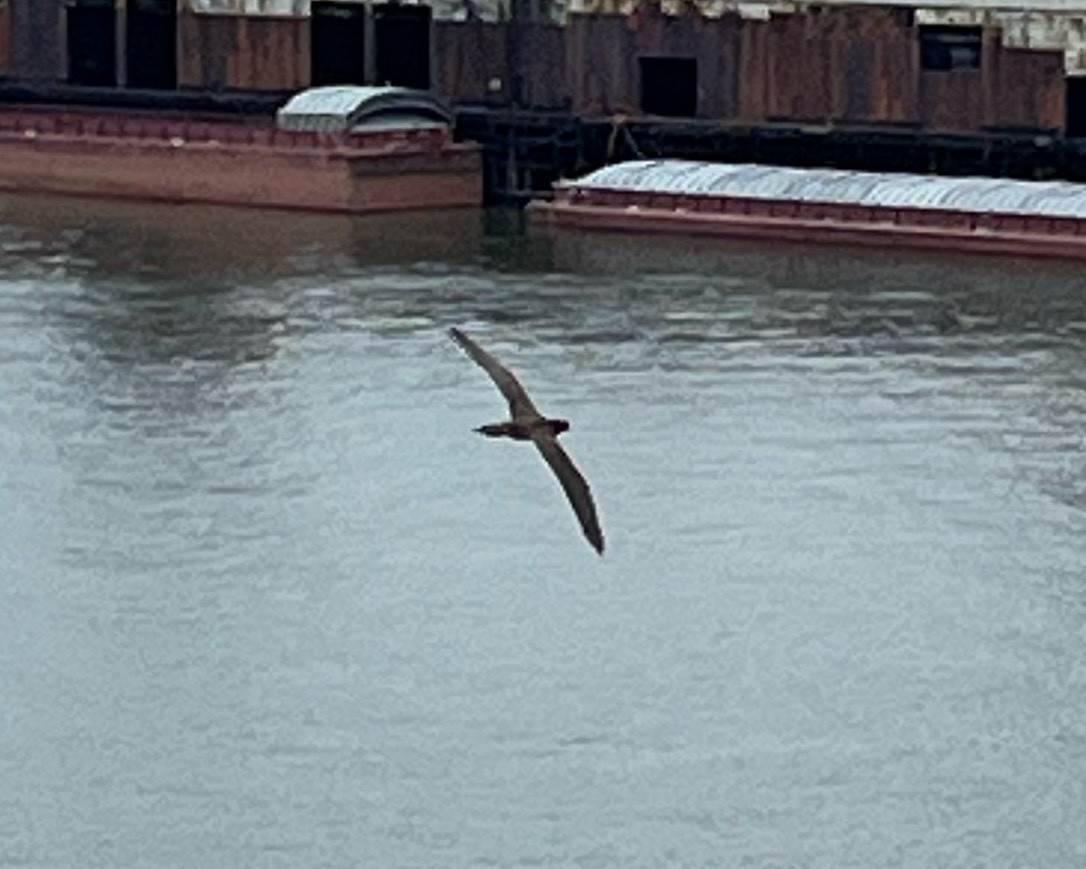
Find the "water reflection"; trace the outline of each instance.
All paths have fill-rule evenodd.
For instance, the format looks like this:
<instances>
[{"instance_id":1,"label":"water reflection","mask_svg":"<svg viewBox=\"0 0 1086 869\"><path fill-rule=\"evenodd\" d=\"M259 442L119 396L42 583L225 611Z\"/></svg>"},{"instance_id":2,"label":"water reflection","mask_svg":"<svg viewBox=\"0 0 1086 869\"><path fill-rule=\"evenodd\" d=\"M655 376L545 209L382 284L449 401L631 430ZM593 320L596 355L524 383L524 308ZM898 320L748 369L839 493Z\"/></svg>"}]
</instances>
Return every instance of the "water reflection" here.
<instances>
[{"instance_id":1,"label":"water reflection","mask_svg":"<svg viewBox=\"0 0 1086 869\"><path fill-rule=\"evenodd\" d=\"M410 262L445 262L475 255L481 245L484 217L471 209L354 218L343 216L223 208L112 203L76 199L8 196L0 198L0 264L9 272L23 266L65 265L68 271L82 271L98 279L116 278L162 286L176 280L187 286L211 281L212 287L240 280L255 281Z\"/></svg>"},{"instance_id":2,"label":"water reflection","mask_svg":"<svg viewBox=\"0 0 1086 869\"><path fill-rule=\"evenodd\" d=\"M703 276L700 293L737 286L773 294L774 308L784 314L791 301L824 332L835 334L925 331L944 333L973 328L990 331L1086 335L1086 321L1081 300L1086 281L1076 264L997 258L964 258L914 252L873 251L816 246L805 247L787 244L755 245L745 243L657 238L652 239L556 232L550 235L556 265L578 273L620 274L630 278L695 273ZM698 298L696 291L681 299Z\"/></svg>"}]
</instances>

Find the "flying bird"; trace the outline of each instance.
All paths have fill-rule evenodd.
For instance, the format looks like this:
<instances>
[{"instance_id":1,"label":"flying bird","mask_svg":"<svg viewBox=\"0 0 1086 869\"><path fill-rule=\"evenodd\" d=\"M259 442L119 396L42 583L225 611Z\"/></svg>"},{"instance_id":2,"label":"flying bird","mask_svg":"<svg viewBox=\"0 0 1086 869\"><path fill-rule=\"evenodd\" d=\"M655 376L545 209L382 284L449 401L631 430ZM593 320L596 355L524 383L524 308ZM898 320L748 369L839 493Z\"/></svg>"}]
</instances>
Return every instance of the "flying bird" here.
<instances>
[{"instance_id":1,"label":"flying bird","mask_svg":"<svg viewBox=\"0 0 1086 869\"><path fill-rule=\"evenodd\" d=\"M451 328L448 333L464 349L468 356L486 371L509 404L510 420L506 422L483 425L473 430L488 437L507 437L517 440L531 440L559 480L589 542L599 554L603 553L604 543L589 485L557 440L557 436L571 428L568 420L544 417L537 409L513 374L459 329Z\"/></svg>"}]
</instances>

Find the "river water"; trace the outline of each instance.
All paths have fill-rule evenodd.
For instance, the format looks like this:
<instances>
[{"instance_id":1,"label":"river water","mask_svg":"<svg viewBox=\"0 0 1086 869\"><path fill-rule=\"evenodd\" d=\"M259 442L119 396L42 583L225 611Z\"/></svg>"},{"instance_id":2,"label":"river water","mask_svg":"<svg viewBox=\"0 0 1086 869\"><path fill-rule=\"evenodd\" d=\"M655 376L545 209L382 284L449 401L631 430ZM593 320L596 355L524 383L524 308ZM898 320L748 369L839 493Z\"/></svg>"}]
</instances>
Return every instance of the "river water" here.
<instances>
[{"instance_id":1,"label":"river water","mask_svg":"<svg viewBox=\"0 0 1086 869\"><path fill-rule=\"evenodd\" d=\"M1086 849L1086 272L1076 266L826 249L523 235L508 215L453 214L354 220L218 210L0 198L0 867L250 867L1035 867L1081 869ZM585 543L560 489L529 445L483 440L470 429L504 415L499 393L444 333L451 324L466 329L516 370L543 410L573 420L563 441L593 486L609 548L601 559Z\"/></svg>"}]
</instances>

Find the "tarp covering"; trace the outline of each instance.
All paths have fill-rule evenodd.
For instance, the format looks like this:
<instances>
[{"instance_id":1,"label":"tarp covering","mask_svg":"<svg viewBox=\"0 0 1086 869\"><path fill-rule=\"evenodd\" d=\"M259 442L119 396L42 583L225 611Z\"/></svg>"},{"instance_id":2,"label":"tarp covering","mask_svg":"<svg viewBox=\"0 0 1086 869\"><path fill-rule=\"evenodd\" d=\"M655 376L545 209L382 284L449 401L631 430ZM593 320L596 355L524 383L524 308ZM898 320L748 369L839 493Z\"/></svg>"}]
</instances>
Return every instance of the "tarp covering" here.
<instances>
[{"instance_id":1,"label":"tarp covering","mask_svg":"<svg viewBox=\"0 0 1086 869\"><path fill-rule=\"evenodd\" d=\"M277 112L277 124L281 129L339 132L365 127L413 127L451 124L453 119L451 111L442 101L428 92L397 87L344 85L310 88L295 95Z\"/></svg>"},{"instance_id":2,"label":"tarp covering","mask_svg":"<svg viewBox=\"0 0 1086 869\"><path fill-rule=\"evenodd\" d=\"M802 169L751 164L721 164L677 160L641 161L618 163L596 171L576 181L562 182L563 188L653 192L891 207L939 209L976 213L1015 214L1086 218L1086 185L1060 181L1035 182L975 177L952 177L863 172L827 169Z\"/></svg>"}]
</instances>

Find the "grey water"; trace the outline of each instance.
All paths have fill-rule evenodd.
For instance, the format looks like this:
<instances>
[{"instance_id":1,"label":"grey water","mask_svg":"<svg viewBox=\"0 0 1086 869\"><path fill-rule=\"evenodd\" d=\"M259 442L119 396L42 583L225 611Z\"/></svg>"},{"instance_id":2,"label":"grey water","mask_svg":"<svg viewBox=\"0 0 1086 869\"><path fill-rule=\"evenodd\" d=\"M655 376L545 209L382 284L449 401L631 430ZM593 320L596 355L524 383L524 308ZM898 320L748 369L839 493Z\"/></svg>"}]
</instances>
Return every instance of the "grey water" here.
<instances>
[{"instance_id":1,"label":"grey water","mask_svg":"<svg viewBox=\"0 0 1086 869\"><path fill-rule=\"evenodd\" d=\"M1086 857L1086 276L1081 266L818 248L526 234L509 215L468 212L356 219L35 199L0 198L0 867L825 867L1083 867ZM573 421L563 441L595 492L608 548L600 558L586 544L558 485L529 445L484 440L470 430L506 412L497 390L444 334L462 326L518 373L542 410Z\"/></svg>"}]
</instances>

